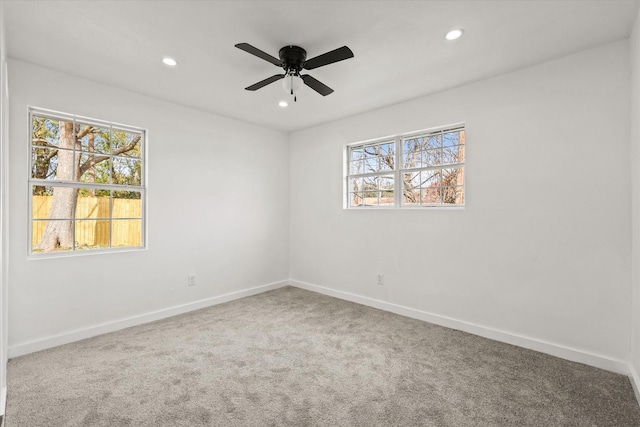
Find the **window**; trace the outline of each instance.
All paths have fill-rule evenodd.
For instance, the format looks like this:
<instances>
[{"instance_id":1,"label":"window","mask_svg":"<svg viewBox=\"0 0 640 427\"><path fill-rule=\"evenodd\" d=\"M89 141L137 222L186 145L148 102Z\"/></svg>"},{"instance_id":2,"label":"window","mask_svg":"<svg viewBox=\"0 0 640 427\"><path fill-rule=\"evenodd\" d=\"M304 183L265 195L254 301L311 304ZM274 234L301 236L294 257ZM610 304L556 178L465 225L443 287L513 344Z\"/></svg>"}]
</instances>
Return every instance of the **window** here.
<instances>
[{"instance_id":1,"label":"window","mask_svg":"<svg viewBox=\"0 0 640 427\"><path fill-rule=\"evenodd\" d=\"M464 206L465 126L456 126L438 130L430 130L408 135L401 135L372 142L355 144L347 147L346 184L346 207L351 208L374 207L413 207Z\"/></svg>"},{"instance_id":2,"label":"window","mask_svg":"<svg viewBox=\"0 0 640 427\"><path fill-rule=\"evenodd\" d=\"M141 248L145 247L145 167L144 148L146 143L144 130L103 121L37 109L30 109L31 138L30 145L30 176L29 180L30 206L29 252L33 254L52 253L73 253L104 249Z\"/></svg>"}]
</instances>

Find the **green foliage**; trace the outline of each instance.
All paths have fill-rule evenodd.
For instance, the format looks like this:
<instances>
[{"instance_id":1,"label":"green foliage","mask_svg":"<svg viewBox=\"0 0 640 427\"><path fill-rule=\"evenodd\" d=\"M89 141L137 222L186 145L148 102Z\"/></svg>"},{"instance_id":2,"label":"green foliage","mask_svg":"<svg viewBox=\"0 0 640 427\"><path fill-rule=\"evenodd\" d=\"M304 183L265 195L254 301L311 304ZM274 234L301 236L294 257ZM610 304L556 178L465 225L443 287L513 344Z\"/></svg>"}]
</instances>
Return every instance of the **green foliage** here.
<instances>
[{"instance_id":1,"label":"green foliage","mask_svg":"<svg viewBox=\"0 0 640 427\"><path fill-rule=\"evenodd\" d=\"M32 136L33 140L43 140L47 142L52 145L56 145L59 138L59 121L45 117L35 116L34 114L32 124Z\"/></svg>"},{"instance_id":2,"label":"green foliage","mask_svg":"<svg viewBox=\"0 0 640 427\"><path fill-rule=\"evenodd\" d=\"M81 182L138 186L142 183L141 135L131 132L88 124L76 123L75 128L75 134L79 136L74 145L76 151L75 160L76 179ZM58 165L58 156L61 121L41 116L32 115L32 178L41 179L55 179ZM37 195L45 195L46 191L44 186L37 186ZM100 190L89 191L84 192L100 197L104 195Z\"/></svg>"},{"instance_id":3,"label":"green foliage","mask_svg":"<svg viewBox=\"0 0 640 427\"><path fill-rule=\"evenodd\" d=\"M40 179L48 179L55 176L57 169L57 151L55 147L57 144L59 136L59 121L44 117L34 116L32 124L32 139L33 143L32 150L32 177ZM43 186L38 186L34 188L34 195L47 195L47 187Z\"/></svg>"}]
</instances>

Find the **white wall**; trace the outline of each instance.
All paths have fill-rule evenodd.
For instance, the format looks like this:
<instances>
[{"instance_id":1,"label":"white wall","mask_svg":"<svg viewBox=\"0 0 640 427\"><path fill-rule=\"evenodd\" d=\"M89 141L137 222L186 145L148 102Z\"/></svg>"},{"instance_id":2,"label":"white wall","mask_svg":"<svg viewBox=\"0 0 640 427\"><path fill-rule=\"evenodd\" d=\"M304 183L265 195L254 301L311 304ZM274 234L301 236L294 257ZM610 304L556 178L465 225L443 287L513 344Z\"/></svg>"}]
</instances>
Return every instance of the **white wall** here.
<instances>
[{"instance_id":1,"label":"white wall","mask_svg":"<svg viewBox=\"0 0 640 427\"><path fill-rule=\"evenodd\" d=\"M8 303L7 281L8 276L7 249L8 222L6 197L7 193L8 163L8 113L7 108L8 104L6 60L5 30L3 4L0 2L0 415L4 415L6 400L6 372L8 337L8 317L7 313Z\"/></svg>"},{"instance_id":2,"label":"white wall","mask_svg":"<svg viewBox=\"0 0 640 427\"><path fill-rule=\"evenodd\" d=\"M11 223L9 253L10 272L9 351L11 356L106 330L98 326L140 315L251 288L280 282L288 278L288 138L286 134L207 114L15 60L9 58L10 94L10 205ZM27 260L29 123L27 106L34 106L142 127L148 129L148 251L34 260ZM187 274L197 274L198 285L187 288ZM85 333L76 332L97 326L96 330Z\"/></svg>"},{"instance_id":3,"label":"white wall","mask_svg":"<svg viewBox=\"0 0 640 427\"><path fill-rule=\"evenodd\" d=\"M631 38L630 48L632 73L631 88L632 105L631 110L631 163L630 167L632 174L632 282L632 349L630 362L632 382L637 397L640 402L640 276L640 13L639 11Z\"/></svg>"},{"instance_id":4,"label":"white wall","mask_svg":"<svg viewBox=\"0 0 640 427\"><path fill-rule=\"evenodd\" d=\"M631 318L630 212L629 129L630 106L628 41L621 41L544 64L292 134L290 138L291 209L290 242L291 279L301 285L367 302L383 302L414 309L476 333L497 330L499 337L520 337L512 341L557 354L570 353L586 355L585 362L620 371L627 369ZM465 121L467 127L466 208L462 210L342 210L343 146L348 143ZM375 273L385 274L385 286L375 285Z\"/></svg>"}]
</instances>

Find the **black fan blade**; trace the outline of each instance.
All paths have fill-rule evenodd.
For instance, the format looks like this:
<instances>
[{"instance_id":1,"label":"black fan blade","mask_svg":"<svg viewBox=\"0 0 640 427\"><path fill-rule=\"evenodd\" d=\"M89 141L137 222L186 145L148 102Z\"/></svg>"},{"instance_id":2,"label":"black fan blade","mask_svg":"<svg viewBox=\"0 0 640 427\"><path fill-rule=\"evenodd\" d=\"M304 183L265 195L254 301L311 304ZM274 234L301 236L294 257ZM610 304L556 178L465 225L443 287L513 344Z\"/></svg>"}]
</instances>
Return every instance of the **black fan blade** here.
<instances>
[{"instance_id":1,"label":"black fan blade","mask_svg":"<svg viewBox=\"0 0 640 427\"><path fill-rule=\"evenodd\" d=\"M250 86L245 88L245 89L250 91L254 91L274 82L284 78L284 74L280 75L275 75L270 77Z\"/></svg>"},{"instance_id":2,"label":"black fan blade","mask_svg":"<svg viewBox=\"0 0 640 427\"><path fill-rule=\"evenodd\" d=\"M311 88L320 94L326 96L334 92L334 90L322 83L316 79L309 75L301 75L305 85L309 86Z\"/></svg>"},{"instance_id":3,"label":"black fan blade","mask_svg":"<svg viewBox=\"0 0 640 427\"><path fill-rule=\"evenodd\" d=\"M346 46L342 47L318 56L306 61L303 66L303 68L309 70L354 57L353 52Z\"/></svg>"},{"instance_id":4,"label":"black fan blade","mask_svg":"<svg viewBox=\"0 0 640 427\"><path fill-rule=\"evenodd\" d=\"M282 61L262 51L247 43L239 43L234 46L244 51L256 56L273 64L278 66L282 66Z\"/></svg>"}]
</instances>

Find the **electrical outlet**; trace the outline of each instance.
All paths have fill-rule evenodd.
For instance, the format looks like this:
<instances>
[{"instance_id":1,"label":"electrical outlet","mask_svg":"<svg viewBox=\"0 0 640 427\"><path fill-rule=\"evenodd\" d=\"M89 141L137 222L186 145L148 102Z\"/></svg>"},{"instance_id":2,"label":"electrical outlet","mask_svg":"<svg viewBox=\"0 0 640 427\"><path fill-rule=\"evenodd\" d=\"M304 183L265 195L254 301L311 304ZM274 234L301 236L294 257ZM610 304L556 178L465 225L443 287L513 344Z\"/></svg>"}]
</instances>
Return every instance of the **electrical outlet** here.
<instances>
[{"instance_id":1,"label":"electrical outlet","mask_svg":"<svg viewBox=\"0 0 640 427\"><path fill-rule=\"evenodd\" d=\"M378 273L377 276L377 285L384 285L384 274Z\"/></svg>"},{"instance_id":2,"label":"electrical outlet","mask_svg":"<svg viewBox=\"0 0 640 427\"><path fill-rule=\"evenodd\" d=\"M188 275L188 286L195 286L196 284L196 275Z\"/></svg>"}]
</instances>

